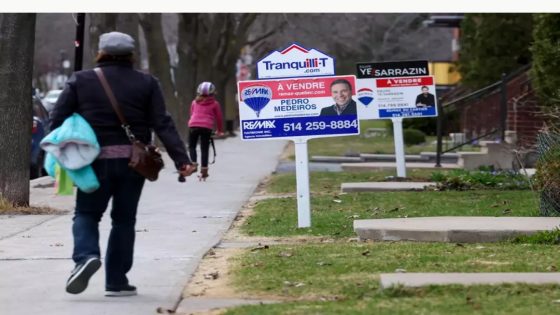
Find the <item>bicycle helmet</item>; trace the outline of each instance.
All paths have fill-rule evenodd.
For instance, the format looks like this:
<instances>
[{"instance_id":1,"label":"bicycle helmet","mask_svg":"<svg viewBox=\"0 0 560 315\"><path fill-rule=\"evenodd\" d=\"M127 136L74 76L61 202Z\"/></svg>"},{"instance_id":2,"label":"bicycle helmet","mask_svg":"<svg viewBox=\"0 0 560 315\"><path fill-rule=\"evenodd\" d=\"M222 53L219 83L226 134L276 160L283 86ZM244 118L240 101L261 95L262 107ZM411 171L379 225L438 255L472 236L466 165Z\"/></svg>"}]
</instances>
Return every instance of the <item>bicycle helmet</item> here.
<instances>
[{"instance_id":1,"label":"bicycle helmet","mask_svg":"<svg viewBox=\"0 0 560 315\"><path fill-rule=\"evenodd\" d=\"M210 82L203 82L201 83L200 83L197 89L197 94L205 96L214 94L215 92L215 85Z\"/></svg>"}]
</instances>

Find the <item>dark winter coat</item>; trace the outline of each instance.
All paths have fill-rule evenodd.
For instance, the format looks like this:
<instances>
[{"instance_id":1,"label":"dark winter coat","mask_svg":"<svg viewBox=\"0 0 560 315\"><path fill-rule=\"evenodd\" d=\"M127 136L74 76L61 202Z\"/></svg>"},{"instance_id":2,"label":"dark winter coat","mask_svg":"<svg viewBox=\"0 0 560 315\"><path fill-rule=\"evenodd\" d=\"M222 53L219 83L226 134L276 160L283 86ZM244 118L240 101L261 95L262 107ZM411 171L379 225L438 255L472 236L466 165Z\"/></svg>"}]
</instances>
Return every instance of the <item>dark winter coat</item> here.
<instances>
[{"instance_id":1,"label":"dark winter coat","mask_svg":"<svg viewBox=\"0 0 560 315\"><path fill-rule=\"evenodd\" d=\"M177 167L190 161L186 153L185 146L178 134L172 119L166 110L163 95L157 79L151 75L134 70L130 62L104 62L97 64L103 71L127 121L135 137L147 144L150 140L150 129L153 129L164 145ZM97 76L93 70L76 71L66 83L64 90L59 97L52 114L51 121L51 131L61 125L64 120L75 112L80 114L93 128L100 146L119 145L131 144L125 132Z\"/></svg>"}]
</instances>

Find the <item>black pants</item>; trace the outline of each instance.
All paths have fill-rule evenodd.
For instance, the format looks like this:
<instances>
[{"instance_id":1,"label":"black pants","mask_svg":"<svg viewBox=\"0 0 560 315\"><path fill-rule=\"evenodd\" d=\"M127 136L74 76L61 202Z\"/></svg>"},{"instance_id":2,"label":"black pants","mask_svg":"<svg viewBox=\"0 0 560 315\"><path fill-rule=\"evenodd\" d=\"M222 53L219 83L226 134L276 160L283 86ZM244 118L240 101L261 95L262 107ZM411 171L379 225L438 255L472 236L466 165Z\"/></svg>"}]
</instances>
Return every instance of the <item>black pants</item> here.
<instances>
[{"instance_id":1,"label":"black pants","mask_svg":"<svg viewBox=\"0 0 560 315\"><path fill-rule=\"evenodd\" d=\"M105 259L106 279L106 286L120 287L128 284L127 274L132 268L135 237L135 224L138 204L145 179L128 166L128 159L105 159L95 160L92 165L100 184L100 188L92 193L85 193L78 190L72 228L74 239L73 261L78 265L91 257L100 257L99 240L99 229L98 225L108 205L110 199L112 198L111 218L112 222Z\"/></svg>"},{"instance_id":2,"label":"black pants","mask_svg":"<svg viewBox=\"0 0 560 315\"><path fill-rule=\"evenodd\" d=\"M198 127L194 127L190 128L189 139L189 150L190 158L192 162L197 162L197 156L196 147L200 137L201 159L201 167L208 167L209 151L210 140L212 132L212 130L207 128Z\"/></svg>"}]
</instances>

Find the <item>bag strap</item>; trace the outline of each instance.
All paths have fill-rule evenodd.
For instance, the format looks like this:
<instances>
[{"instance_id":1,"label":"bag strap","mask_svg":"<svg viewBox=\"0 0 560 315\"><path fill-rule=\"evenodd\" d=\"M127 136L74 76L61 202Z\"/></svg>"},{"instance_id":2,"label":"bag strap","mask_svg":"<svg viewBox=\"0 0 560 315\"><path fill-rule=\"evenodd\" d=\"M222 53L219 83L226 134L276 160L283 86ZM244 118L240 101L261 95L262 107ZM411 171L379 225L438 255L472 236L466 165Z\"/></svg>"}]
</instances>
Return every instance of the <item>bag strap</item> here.
<instances>
[{"instance_id":1,"label":"bag strap","mask_svg":"<svg viewBox=\"0 0 560 315\"><path fill-rule=\"evenodd\" d=\"M121 126L125 131L130 141L133 143L136 139L133 133L131 132L130 127L126 121L126 120L107 80L101 68L97 67L93 69L99 79L105 92L107 97L108 97L111 104L121 123Z\"/></svg>"}]
</instances>

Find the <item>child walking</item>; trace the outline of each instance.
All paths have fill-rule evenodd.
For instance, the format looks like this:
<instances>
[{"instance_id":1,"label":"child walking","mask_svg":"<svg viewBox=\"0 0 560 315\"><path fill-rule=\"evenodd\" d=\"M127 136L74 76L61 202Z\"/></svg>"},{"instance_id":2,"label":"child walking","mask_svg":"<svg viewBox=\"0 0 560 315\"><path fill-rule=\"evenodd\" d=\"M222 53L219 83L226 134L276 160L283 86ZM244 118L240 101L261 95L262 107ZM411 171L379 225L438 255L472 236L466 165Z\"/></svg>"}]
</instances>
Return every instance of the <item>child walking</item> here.
<instances>
[{"instance_id":1,"label":"child walking","mask_svg":"<svg viewBox=\"0 0 560 315\"><path fill-rule=\"evenodd\" d=\"M199 180L205 180L209 176L208 171L209 146L214 124L216 124L218 136L223 135L223 119L220 105L215 98L215 86L210 82L203 82L198 85L196 98L192 101L190 111L190 119L188 123L189 131L189 154L194 166L198 167L196 147L200 138L201 162L201 166Z\"/></svg>"}]
</instances>

